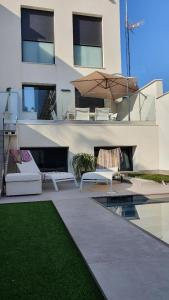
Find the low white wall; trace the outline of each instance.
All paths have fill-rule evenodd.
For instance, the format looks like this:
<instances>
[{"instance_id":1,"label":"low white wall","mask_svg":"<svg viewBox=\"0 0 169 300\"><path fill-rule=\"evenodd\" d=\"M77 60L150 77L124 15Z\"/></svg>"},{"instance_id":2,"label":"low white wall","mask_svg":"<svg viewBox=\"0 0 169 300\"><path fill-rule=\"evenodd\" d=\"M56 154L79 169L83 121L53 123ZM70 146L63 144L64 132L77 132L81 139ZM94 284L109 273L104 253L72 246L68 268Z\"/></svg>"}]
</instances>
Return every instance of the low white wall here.
<instances>
[{"instance_id":1,"label":"low white wall","mask_svg":"<svg viewBox=\"0 0 169 300\"><path fill-rule=\"evenodd\" d=\"M156 98L162 95L163 91L163 82L160 80L154 80L147 85L145 86L132 96L131 96L129 100L127 98L117 105L118 119L121 120L128 120L129 112L130 109L130 117L131 121L155 121L156 119Z\"/></svg>"},{"instance_id":2,"label":"low white wall","mask_svg":"<svg viewBox=\"0 0 169 300\"><path fill-rule=\"evenodd\" d=\"M118 125L106 124L78 123L80 124L59 122L54 124L18 124L18 145L21 147L69 147L69 163L71 160L73 155L80 152L84 152L94 154L94 147L101 146L131 146L136 147L133 159L134 170L158 170L158 127L154 125Z\"/></svg>"},{"instance_id":3,"label":"low white wall","mask_svg":"<svg viewBox=\"0 0 169 300\"><path fill-rule=\"evenodd\" d=\"M162 170L169 170L169 93L166 94L156 100L156 109L157 119L157 123L159 127L159 168Z\"/></svg>"}]
</instances>

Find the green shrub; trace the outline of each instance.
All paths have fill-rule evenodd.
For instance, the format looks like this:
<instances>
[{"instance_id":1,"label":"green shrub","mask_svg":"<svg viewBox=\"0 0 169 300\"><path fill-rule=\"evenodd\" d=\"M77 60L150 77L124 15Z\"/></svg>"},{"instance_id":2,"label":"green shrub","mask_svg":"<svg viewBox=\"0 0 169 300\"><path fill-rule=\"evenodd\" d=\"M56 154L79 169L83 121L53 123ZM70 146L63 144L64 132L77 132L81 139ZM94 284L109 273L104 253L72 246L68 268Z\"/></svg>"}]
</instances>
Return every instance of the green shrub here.
<instances>
[{"instance_id":1,"label":"green shrub","mask_svg":"<svg viewBox=\"0 0 169 300\"><path fill-rule=\"evenodd\" d=\"M77 154L73 157L72 164L76 178L80 179L83 174L83 173L95 171L96 164L95 161L95 157L92 155L85 153L81 153Z\"/></svg>"}]
</instances>

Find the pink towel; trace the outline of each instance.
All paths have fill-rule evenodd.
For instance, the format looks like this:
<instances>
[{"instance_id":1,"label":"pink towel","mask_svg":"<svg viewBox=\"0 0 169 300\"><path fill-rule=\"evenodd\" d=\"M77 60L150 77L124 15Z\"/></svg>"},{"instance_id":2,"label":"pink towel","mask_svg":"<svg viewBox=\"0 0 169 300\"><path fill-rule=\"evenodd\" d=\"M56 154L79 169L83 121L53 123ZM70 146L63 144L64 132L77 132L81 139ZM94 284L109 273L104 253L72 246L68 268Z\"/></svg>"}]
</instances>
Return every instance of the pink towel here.
<instances>
[{"instance_id":1,"label":"pink towel","mask_svg":"<svg viewBox=\"0 0 169 300\"><path fill-rule=\"evenodd\" d=\"M32 158L28 150L20 150L21 158L22 162L28 162L32 160Z\"/></svg>"}]
</instances>

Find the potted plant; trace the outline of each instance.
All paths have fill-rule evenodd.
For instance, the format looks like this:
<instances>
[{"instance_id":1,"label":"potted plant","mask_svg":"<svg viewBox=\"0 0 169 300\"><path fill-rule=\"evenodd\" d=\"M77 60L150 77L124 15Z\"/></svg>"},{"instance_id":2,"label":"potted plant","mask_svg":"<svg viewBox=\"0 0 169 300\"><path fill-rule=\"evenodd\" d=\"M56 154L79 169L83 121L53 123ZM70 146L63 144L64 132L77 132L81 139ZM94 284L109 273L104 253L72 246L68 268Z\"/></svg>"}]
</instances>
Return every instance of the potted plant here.
<instances>
[{"instance_id":1,"label":"potted plant","mask_svg":"<svg viewBox=\"0 0 169 300\"><path fill-rule=\"evenodd\" d=\"M76 178L79 179L80 179L83 174L83 173L95 171L96 164L95 163L95 157L93 155L85 153L80 153L73 156L72 164Z\"/></svg>"}]
</instances>

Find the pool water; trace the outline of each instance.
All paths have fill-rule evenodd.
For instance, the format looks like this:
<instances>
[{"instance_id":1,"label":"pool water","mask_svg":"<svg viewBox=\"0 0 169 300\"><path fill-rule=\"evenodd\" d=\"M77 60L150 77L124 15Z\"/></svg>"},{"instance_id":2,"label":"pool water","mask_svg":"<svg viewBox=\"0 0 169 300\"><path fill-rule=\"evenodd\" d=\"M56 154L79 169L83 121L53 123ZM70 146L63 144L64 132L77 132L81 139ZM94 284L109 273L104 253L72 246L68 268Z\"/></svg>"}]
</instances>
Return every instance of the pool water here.
<instances>
[{"instance_id":1,"label":"pool water","mask_svg":"<svg viewBox=\"0 0 169 300\"><path fill-rule=\"evenodd\" d=\"M95 198L98 202L111 211L116 214L126 219L130 222L141 228L168 244L169 244L169 197L163 198L159 196L143 196L137 195L139 196L133 196L111 197L105 197Z\"/></svg>"}]
</instances>

